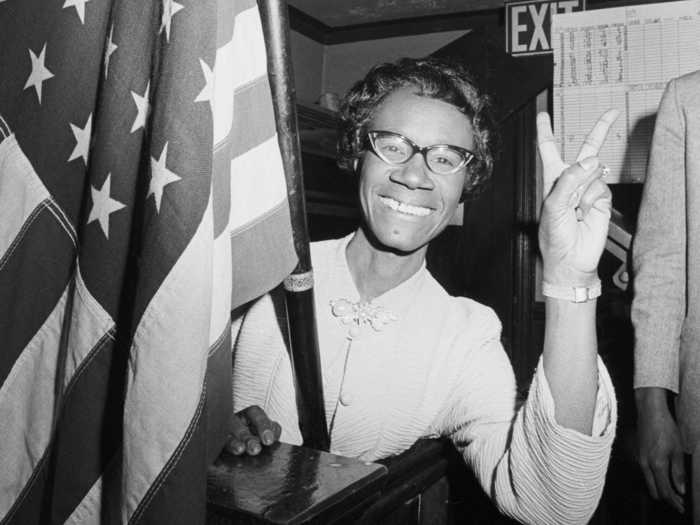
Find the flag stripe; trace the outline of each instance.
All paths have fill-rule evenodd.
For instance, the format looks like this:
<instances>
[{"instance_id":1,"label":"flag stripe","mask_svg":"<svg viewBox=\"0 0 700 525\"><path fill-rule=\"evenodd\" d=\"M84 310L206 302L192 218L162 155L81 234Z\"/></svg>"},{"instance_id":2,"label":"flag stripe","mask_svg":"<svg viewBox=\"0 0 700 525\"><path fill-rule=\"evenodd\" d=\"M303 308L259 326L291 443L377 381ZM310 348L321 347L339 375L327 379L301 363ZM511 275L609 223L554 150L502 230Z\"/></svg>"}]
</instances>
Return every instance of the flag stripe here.
<instances>
[{"instance_id":1,"label":"flag stripe","mask_svg":"<svg viewBox=\"0 0 700 525\"><path fill-rule=\"evenodd\" d=\"M4 382L11 368L28 343L47 318L63 293L70 279L70 271L74 258L74 247L72 241L47 207L41 205L22 235L22 242L16 245L11 255L5 258L0 273L0 290L2 294L0 302L0 334L2 334L2 360L0 360L0 385ZM52 246L47 246L46 238L52 239Z\"/></svg>"},{"instance_id":2,"label":"flag stripe","mask_svg":"<svg viewBox=\"0 0 700 525\"><path fill-rule=\"evenodd\" d=\"M47 456L41 458L34 470L31 478L25 489L19 497L10 511L4 518L1 525L27 525L42 524L48 522L49 518L44 506L45 498L45 494L44 489L47 485Z\"/></svg>"},{"instance_id":3,"label":"flag stripe","mask_svg":"<svg viewBox=\"0 0 700 525\"><path fill-rule=\"evenodd\" d=\"M53 453L42 468L51 465L53 486L58 487L58 496L53 498L53 505L50 509L52 519L58 523L63 523L83 496L100 476L111 456L118 448L121 435L121 418L112 418L109 414L119 414L121 402L119 392L123 390L123 374L118 371L125 368L125 359L116 359L113 350L114 342L111 337L114 327L112 320L88 290L78 269L76 279L64 379L65 389L61 416L58 422ZM26 487L27 495L18 511L25 518L33 512L27 507L34 504L45 490L43 483L46 477L44 472ZM50 418L43 425L50 426ZM53 394L53 381L50 388Z\"/></svg>"},{"instance_id":4,"label":"flag stripe","mask_svg":"<svg viewBox=\"0 0 700 525\"><path fill-rule=\"evenodd\" d=\"M163 523L204 523L206 512L206 469L202 469L202 461L206 454L206 424L205 411L207 391L204 386L194 416L174 454L145 493L127 524L159 525ZM171 504L177 497L177 505Z\"/></svg>"},{"instance_id":5,"label":"flag stripe","mask_svg":"<svg viewBox=\"0 0 700 525\"><path fill-rule=\"evenodd\" d=\"M234 103L236 121L234 122L231 139L233 146L231 153L233 157L239 155L276 135L276 128L269 81L266 75L243 86L235 92ZM254 126L249 124L256 122Z\"/></svg>"},{"instance_id":6,"label":"flag stripe","mask_svg":"<svg viewBox=\"0 0 700 525\"><path fill-rule=\"evenodd\" d=\"M247 84L267 75L266 62L266 53L261 24L257 9L252 8L241 12L236 15L235 28L232 39L219 47L217 51L214 71L216 80L213 101L214 137L215 147L228 136L235 118L238 123L238 118L234 112L233 93ZM252 126L250 121L247 125Z\"/></svg>"},{"instance_id":7,"label":"flag stripe","mask_svg":"<svg viewBox=\"0 0 700 525\"><path fill-rule=\"evenodd\" d=\"M102 483L103 477L101 476L93 485L80 503L66 520L64 525L100 525L102 513L102 496L105 488ZM115 455L114 461L120 459ZM111 462L106 470L110 470Z\"/></svg>"},{"instance_id":8,"label":"flag stripe","mask_svg":"<svg viewBox=\"0 0 700 525\"><path fill-rule=\"evenodd\" d=\"M230 323L230 293L232 281L231 250L230 236L223 234L214 239L213 246L212 278L211 319L209 333L209 347L214 348L219 341L222 333L226 333L226 328Z\"/></svg>"},{"instance_id":9,"label":"flag stripe","mask_svg":"<svg viewBox=\"0 0 700 525\"><path fill-rule=\"evenodd\" d=\"M52 521L62 523L67 519L84 496L99 478L118 448L121 437L122 420L113 415L120 413L124 380L123 376L126 365L125 352L114 351L115 342L106 335L90 353L75 375L64 395L62 411L57 428L52 460L53 472L53 484L56 494L52 499Z\"/></svg>"},{"instance_id":10,"label":"flag stripe","mask_svg":"<svg viewBox=\"0 0 700 525\"><path fill-rule=\"evenodd\" d=\"M248 150L270 139L276 135L276 129L269 82L268 77L264 76L244 86L234 93L234 105L236 118L228 136L215 148L213 164L214 225L214 236L220 235L227 226L230 212L230 201L232 166L231 161ZM275 185L284 188L284 181L283 174L277 173ZM249 196L244 200L248 202L256 200ZM272 154L279 156L279 151Z\"/></svg>"},{"instance_id":11,"label":"flag stripe","mask_svg":"<svg viewBox=\"0 0 700 525\"><path fill-rule=\"evenodd\" d=\"M183 304L210 304L212 291L212 237L213 225L211 200L195 233L190 242L158 290L141 318L133 338L132 355L133 364L128 371L128 387L124 410L125 429L124 446L125 463L123 473L128 492L124 496L122 515L125 521L130 520L140 502L176 450L194 415L204 381L211 322L209 309L184 309ZM147 438L158 434L158 441ZM202 267L210 270L203 273Z\"/></svg>"},{"instance_id":12,"label":"flag stripe","mask_svg":"<svg viewBox=\"0 0 700 525\"><path fill-rule=\"evenodd\" d=\"M214 91L212 101L213 123L213 143L215 148L218 148L219 144L226 139L230 132L232 126L234 114L234 95L235 91L234 78L235 61L236 57L233 39L217 49L215 61L214 73L215 77Z\"/></svg>"},{"instance_id":13,"label":"flag stripe","mask_svg":"<svg viewBox=\"0 0 700 525\"><path fill-rule=\"evenodd\" d=\"M225 140L214 151L213 155L212 178L212 185L214 224L214 236L219 237L228 227L230 214L231 174L231 154L232 144L230 140Z\"/></svg>"},{"instance_id":14,"label":"flag stripe","mask_svg":"<svg viewBox=\"0 0 700 525\"><path fill-rule=\"evenodd\" d=\"M232 377L231 330L230 314L229 314L220 336L213 346L208 358L206 375L207 403L206 411L207 417L207 465L213 463L220 453L222 448L231 429L231 422L233 414L231 385Z\"/></svg>"},{"instance_id":15,"label":"flag stripe","mask_svg":"<svg viewBox=\"0 0 700 525\"><path fill-rule=\"evenodd\" d=\"M49 442L54 411L55 395L54 389L57 359L55 348L56 337L61 332L67 299L68 287L66 287L45 321L26 346L0 389L0 443L14 452L3 457L3 470L13 475L0 477L0 517L8 512L31 478L34 469L44 455Z\"/></svg>"},{"instance_id":16,"label":"flag stripe","mask_svg":"<svg viewBox=\"0 0 700 525\"><path fill-rule=\"evenodd\" d=\"M257 8L251 8L236 14L235 29L232 40L234 51L234 89L238 89L246 84L255 81L258 77L267 76L267 57L260 16Z\"/></svg>"},{"instance_id":17,"label":"flag stripe","mask_svg":"<svg viewBox=\"0 0 700 525\"><path fill-rule=\"evenodd\" d=\"M297 262L297 258L293 243L288 204L285 200L276 208L265 214L247 227L239 230L231 237L232 251L232 264L234 275L232 286L232 309L236 308L257 297L279 284L283 278L290 274ZM282 262L287 263L280 268L280 272L265 272L270 270L263 265L279 264ZM254 274L268 277L264 279L253 280L244 278L236 278L237 275L247 276ZM270 258L270 254L274 254L275 258Z\"/></svg>"},{"instance_id":18,"label":"flag stripe","mask_svg":"<svg viewBox=\"0 0 700 525\"><path fill-rule=\"evenodd\" d=\"M263 143L249 150L233 159L231 165L232 179L230 228L234 231L245 227L268 211L274 209L287 199L283 168L276 135ZM255 200L249 197L255 194Z\"/></svg>"},{"instance_id":19,"label":"flag stripe","mask_svg":"<svg viewBox=\"0 0 700 525\"><path fill-rule=\"evenodd\" d=\"M234 31L235 23L235 16L242 10L240 1L217 1L217 30L216 47L220 48L231 40Z\"/></svg>"},{"instance_id":20,"label":"flag stripe","mask_svg":"<svg viewBox=\"0 0 700 525\"><path fill-rule=\"evenodd\" d=\"M21 241L21 231L26 228L32 217L38 213L40 203L49 199L50 195L19 146L14 135L10 135L0 142L0 189L0 209L3 213L3 219L0 223L0 268L2 268L2 262L11 245L15 245Z\"/></svg>"},{"instance_id":21,"label":"flag stripe","mask_svg":"<svg viewBox=\"0 0 700 525\"><path fill-rule=\"evenodd\" d=\"M121 403L119 392L123 390L123 378L118 371L125 366L123 358L120 364L113 354L113 339L114 325L110 317L90 293L78 268L76 276L65 370L62 412L58 421L54 448L47 464L52 467L51 479L58 492L51 508L52 519L58 523L63 523L83 496L99 477L119 443L121 423L120 418L109 418L110 413L120 413L119 407ZM45 489L41 483L33 483L28 488L30 494L23 507L37 499ZM22 513L27 514L30 509L24 509ZM37 481L45 479L41 475Z\"/></svg>"},{"instance_id":22,"label":"flag stripe","mask_svg":"<svg viewBox=\"0 0 700 525\"><path fill-rule=\"evenodd\" d=\"M234 1L218 1L218 17L217 40L217 48L231 40L234 31L237 15L245 11L253 9L257 12L257 0L238 0Z\"/></svg>"},{"instance_id":23,"label":"flag stripe","mask_svg":"<svg viewBox=\"0 0 700 525\"><path fill-rule=\"evenodd\" d=\"M206 441L206 450L207 464L211 464L220 453L230 428L230 419L232 415L231 381L230 322L214 346L207 363L206 384L206 401L205 408L194 429L178 447L179 460L171 465L151 496L151 503L138 520L138 524L147 524L160 525L164 523L201 523L202 499L197 501L194 496L205 498L206 472L197 463L203 454L202 443ZM182 506L188 514L184 516L174 513L183 511L167 504L170 493L187 495L191 499ZM183 487L183 482L189 479L191 484Z\"/></svg>"},{"instance_id":24,"label":"flag stripe","mask_svg":"<svg viewBox=\"0 0 700 525\"><path fill-rule=\"evenodd\" d=\"M40 464L41 471L25 488L25 493L16 510L18 516L24 516L18 523L33 523L28 519L38 510L32 508L38 500L44 502L42 512L46 520L50 514L52 523L63 523L83 496L105 470L107 462L117 449L120 437L121 418L109 418L110 410L121 404L119 392L124 377L119 377L119 366L113 358L113 340L106 334L98 342L78 369L64 394L61 415L58 423L50 456ZM48 476L51 481L48 491L44 484ZM52 488L56 495L51 498ZM122 359L121 370L125 365ZM50 507L47 502L54 503ZM83 373L89 368L89 373Z\"/></svg>"},{"instance_id":25,"label":"flag stripe","mask_svg":"<svg viewBox=\"0 0 700 525\"><path fill-rule=\"evenodd\" d=\"M76 278L68 347L65 366L64 386L65 390L70 390L70 384L80 367L85 367L89 365L88 356L94 357L94 353L97 349L102 348L104 339L113 337L115 326L114 321L90 292L83 278L82 273L79 266L76 270Z\"/></svg>"}]
</instances>

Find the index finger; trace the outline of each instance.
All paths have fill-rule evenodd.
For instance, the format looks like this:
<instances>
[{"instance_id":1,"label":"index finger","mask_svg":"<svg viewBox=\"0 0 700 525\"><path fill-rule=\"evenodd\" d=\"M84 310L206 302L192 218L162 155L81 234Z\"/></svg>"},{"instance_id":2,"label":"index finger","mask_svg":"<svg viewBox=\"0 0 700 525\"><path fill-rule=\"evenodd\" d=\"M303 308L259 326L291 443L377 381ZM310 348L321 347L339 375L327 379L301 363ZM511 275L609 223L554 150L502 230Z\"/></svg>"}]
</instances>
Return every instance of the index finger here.
<instances>
[{"instance_id":1,"label":"index finger","mask_svg":"<svg viewBox=\"0 0 700 525\"><path fill-rule=\"evenodd\" d=\"M597 156L605 140L610 129L620 114L619 110L615 109L610 109L603 114L596 123L591 131L586 138L580 150L576 160L578 161L591 156Z\"/></svg>"}]
</instances>

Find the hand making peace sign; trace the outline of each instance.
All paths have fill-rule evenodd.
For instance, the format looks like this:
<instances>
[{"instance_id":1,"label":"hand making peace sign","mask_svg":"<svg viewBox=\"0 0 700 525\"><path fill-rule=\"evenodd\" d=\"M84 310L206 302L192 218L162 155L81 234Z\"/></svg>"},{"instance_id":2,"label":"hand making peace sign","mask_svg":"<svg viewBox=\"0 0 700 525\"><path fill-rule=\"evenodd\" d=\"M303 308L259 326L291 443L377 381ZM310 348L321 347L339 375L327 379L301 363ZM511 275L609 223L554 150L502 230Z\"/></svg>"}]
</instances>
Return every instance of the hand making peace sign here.
<instances>
[{"instance_id":1,"label":"hand making peace sign","mask_svg":"<svg viewBox=\"0 0 700 525\"><path fill-rule=\"evenodd\" d=\"M539 242L543 260L543 279L550 284L569 286L587 286L597 279L597 266L606 242L612 203L612 196L609 188L601 179L605 172L597 156L612 125L620 113L616 110L609 110L601 116L582 145L575 163L568 166L562 159L554 140L549 115L541 112L537 117L538 146L543 165L544 199L539 228Z\"/></svg>"}]
</instances>

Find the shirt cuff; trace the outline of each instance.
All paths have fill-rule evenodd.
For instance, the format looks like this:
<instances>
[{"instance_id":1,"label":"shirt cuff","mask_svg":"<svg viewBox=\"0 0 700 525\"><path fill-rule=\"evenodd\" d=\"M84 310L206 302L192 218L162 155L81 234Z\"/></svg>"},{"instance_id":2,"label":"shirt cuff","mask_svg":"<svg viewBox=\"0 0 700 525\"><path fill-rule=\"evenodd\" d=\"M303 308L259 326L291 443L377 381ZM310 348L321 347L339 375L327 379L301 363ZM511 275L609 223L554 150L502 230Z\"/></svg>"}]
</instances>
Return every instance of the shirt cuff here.
<instances>
[{"instance_id":1,"label":"shirt cuff","mask_svg":"<svg viewBox=\"0 0 700 525\"><path fill-rule=\"evenodd\" d=\"M617 420L617 406L614 388L608 372L601 358L597 355L598 383L591 438L613 436ZM561 427L555 420L555 406L550 387L543 369L543 361L540 357L534 379L537 397L541 404L542 411L546 418L550 420L554 426ZM570 429L565 430L576 432Z\"/></svg>"}]
</instances>

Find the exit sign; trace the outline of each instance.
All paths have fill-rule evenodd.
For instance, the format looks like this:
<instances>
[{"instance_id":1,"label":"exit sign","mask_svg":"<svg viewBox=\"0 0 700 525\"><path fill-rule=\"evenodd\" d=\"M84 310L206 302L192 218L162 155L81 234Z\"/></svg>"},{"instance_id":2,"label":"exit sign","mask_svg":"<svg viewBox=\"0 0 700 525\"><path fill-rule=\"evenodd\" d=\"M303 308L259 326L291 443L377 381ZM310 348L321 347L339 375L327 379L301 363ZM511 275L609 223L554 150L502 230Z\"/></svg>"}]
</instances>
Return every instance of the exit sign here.
<instances>
[{"instance_id":1,"label":"exit sign","mask_svg":"<svg viewBox=\"0 0 700 525\"><path fill-rule=\"evenodd\" d=\"M553 13L566 13L585 10L585 0L573 0L541 1L525 0L525 1L506 2L506 51L514 56L521 56L551 53L551 17Z\"/></svg>"}]
</instances>

